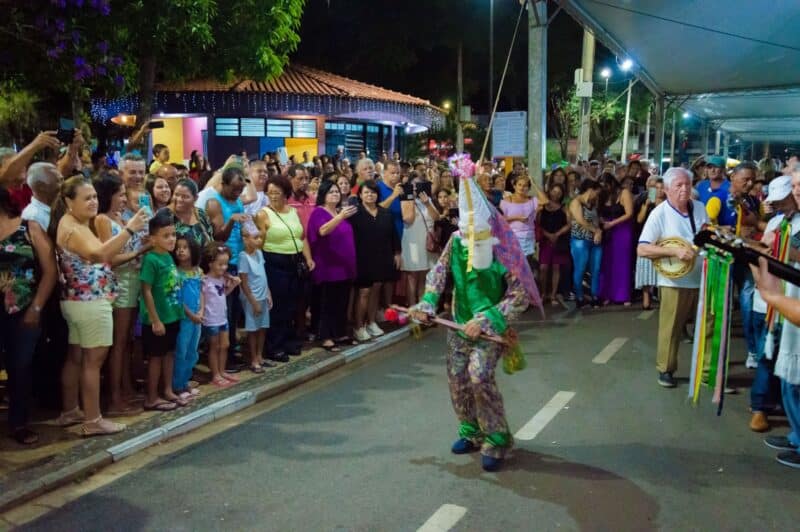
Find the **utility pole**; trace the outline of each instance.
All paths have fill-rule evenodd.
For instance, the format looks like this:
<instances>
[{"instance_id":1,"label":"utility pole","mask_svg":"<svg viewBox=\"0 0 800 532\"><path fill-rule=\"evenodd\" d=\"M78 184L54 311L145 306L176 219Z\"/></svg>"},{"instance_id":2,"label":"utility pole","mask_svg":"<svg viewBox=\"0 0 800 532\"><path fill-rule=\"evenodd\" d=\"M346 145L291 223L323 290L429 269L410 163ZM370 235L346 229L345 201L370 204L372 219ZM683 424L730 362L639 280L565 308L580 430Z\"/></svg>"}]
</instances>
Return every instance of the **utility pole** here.
<instances>
[{"instance_id":1,"label":"utility pole","mask_svg":"<svg viewBox=\"0 0 800 532\"><path fill-rule=\"evenodd\" d=\"M656 166L658 169L658 174L661 175L662 171L664 148L664 132L665 128L664 124L665 120L665 100L664 96L659 94L655 96L654 100L654 155Z\"/></svg>"},{"instance_id":2,"label":"utility pole","mask_svg":"<svg viewBox=\"0 0 800 532\"><path fill-rule=\"evenodd\" d=\"M464 138L462 120L463 94L462 49L462 42L459 41L457 63L457 94L456 117L456 150L459 155L464 152Z\"/></svg>"},{"instance_id":3,"label":"utility pole","mask_svg":"<svg viewBox=\"0 0 800 532\"><path fill-rule=\"evenodd\" d=\"M542 171L546 161L546 114L547 74L547 2L537 0L530 0L527 5L528 13L529 44L528 67L528 137L527 141L529 176L541 187L542 185Z\"/></svg>"},{"instance_id":4,"label":"utility pole","mask_svg":"<svg viewBox=\"0 0 800 532\"><path fill-rule=\"evenodd\" d=\"M719 155L720 153L721 141L721 130L717 128L716 132L716 136L715 145L714 155Z\"/></svg>"},{"instance_id":5,"label":"utility pole","mask_svg":"<svg viewBox=\"0 0 800 532\"><path fill-rule=\"evenodd\" d=\"M590 152L590 132L591 110L591 94L581 98L580 121L580 126L578 142L578 160L587 160ZM583 38L582 61L582 82L591 82L593 73L595 49L595 39L592 33L584 28Z\"/></svg>"},{"instance_id":6,"label":"utility pole","mask_svg":"<svg viewBox=\"0 0 800 532\"><path fill-rule=\"evenodd\" d=\"M633 78L631 77L628 84L628 89L625 117L623 136L623 140L621 156L621 161L624 165L627 160L627 151L628 143L630 118L631 98Z\"/></svg>"}]
</instances>

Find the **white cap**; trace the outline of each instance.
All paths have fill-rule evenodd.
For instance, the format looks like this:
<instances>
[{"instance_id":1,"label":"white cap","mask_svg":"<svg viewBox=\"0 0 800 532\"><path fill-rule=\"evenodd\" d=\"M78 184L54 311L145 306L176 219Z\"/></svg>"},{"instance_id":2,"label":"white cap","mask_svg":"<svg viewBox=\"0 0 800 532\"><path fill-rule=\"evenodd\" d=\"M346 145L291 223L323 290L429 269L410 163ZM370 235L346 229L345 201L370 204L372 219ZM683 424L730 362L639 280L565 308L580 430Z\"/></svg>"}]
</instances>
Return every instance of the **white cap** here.
<instances>
[{"instance_id":1,"label":"white cap","mask_svg":"<svg viewBox=\"0 0 800 532\"><path fill-rule=\"evenodd\" d=\"M773 179L768 185L768 195L765 200L767 203L781 201L791 194L792 190L792 184L791 186L792 176L780 176Z\"/></svg>"}]
</instances>

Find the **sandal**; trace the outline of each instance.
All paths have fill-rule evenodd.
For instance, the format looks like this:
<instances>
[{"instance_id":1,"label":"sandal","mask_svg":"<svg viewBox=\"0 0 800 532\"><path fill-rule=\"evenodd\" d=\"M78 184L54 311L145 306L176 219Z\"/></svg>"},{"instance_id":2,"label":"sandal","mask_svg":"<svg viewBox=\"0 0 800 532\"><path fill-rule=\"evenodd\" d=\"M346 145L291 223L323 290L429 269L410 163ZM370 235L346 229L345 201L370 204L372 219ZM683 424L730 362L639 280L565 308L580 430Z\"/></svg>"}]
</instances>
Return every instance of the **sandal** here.
<instances>
[{"instance_id":1,"label":"sandal","mask_svg":"<svg viewBox=\"0 0 800 532\"><path fill-rule=\"evenodd\" d=\"M322 344L321 347L327 351L336 353L341 351L341 348L339 347L334 343L335 344L328 345Z\"/></svg>"},{"instance_id":2,"label":"sandal","mask_svg":"<svg viewBox=\"0 0 800 532\"><path fill-rule=\"evenodd\" d=\"M223 373L222 378L232 383L238 383L240 382L239 378L227 373Z\"/></svg>"},{"instance_id":3,"label":"sandal","mask_svg":"<svg viewBox=\"0 0 800 532\"><path fill-rule=\"evenodd\" d=\"M212 380L211 383L214 386L218 388L225 388L229 387L233 384L232 382L225 379L225 378L220 377Z\"/></svg>"},{"instance_id":4,"label":"sandal","mask_svg":"<svg viewBox=\"0 0 800 532\"><path fill-rule=\"evenodd\" d=\"M109 435L118 433L123 431L126 429L126 425L113 422L105 419L100 416L94 420L85 422L81 425L81 435L87 437L101 435Z\"/></svg>"},{"instance_id":5,"label":"sandal","mask_svg":"<svg viewBox=\"0 0 800 532\"><path fill-rule=\"evenodd\" d=\"M62 412L59 417L55 420L55 424L60 427L66 427L82 423L86 420L83 412L81 411L79 407L77 407L70 411L66 412Z\"/></svg>"},{"instance_id":6,"label":"sandal","mask_svg":"<svg viewBox=\"0 0 800 532\"><path fill-rule=\"evenodd\" d=\"M265 373L265 368L260 365L256 365L254 366L250 366L250 371L255 374L261 374Z\"/></svg>"},{"instance_id":7,"label":"sandal","mask_svg":"<svg viewBox=\"0 0 800 532\"><path fill-rule=\"evenodd\" d=\"M166 400L176 405L176 407L184 407L189 405L190 401L179 396L174 397L176 398Z\"/></svg>"},{"instance_id":8,"label":"sandal","mask_svg":"<svg viewBox=\"0 0 800 532\"><path fill-rule=\"evenodd\" d=\"M348 336L346 336L339 339L334 340L334 343L339 346L344 345L359 345L359 342L353 338Z\"/></svg>"},{"instance_id":9,"label":"sandal","mask_svg":"<svg viewBox=\"0 0 800 532\"><path fill-rule=\"evenodd\" d=\"M32 445L38 443L39 439L38 434L27 427L21 427L14 429L11 433L11 437L18 443L22 445Z\"/></svg>"},{"instance_id":10,"label":"sandal","mask_svg":"<svg viewBox=\"0 0 800 532\"><path fill-rule=\"evenodd\" d=\"M144 404L143 406L144 410L149 411L155 411L166 412L171 411L177 408L177 403L173 402L162 399L158 399L156 402L150 405Z\"/></svg>"}]
</instances>

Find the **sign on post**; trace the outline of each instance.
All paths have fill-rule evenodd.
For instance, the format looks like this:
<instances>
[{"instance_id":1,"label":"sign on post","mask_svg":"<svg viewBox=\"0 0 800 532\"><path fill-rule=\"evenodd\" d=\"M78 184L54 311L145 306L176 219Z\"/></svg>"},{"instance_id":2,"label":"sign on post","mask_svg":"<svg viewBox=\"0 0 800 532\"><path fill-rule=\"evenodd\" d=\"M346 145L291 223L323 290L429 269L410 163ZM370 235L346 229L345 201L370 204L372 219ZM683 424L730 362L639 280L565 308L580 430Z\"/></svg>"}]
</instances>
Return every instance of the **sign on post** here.
<instances>
[{"instance_id":1,"label":"sign on post","mask_svg":"<svg viewBox=\"0 0 800 532\"><path fill-rule=\"evenodd\" d=\"M513 111L511 112L500 112L496 113L492 130L492 154L494 158L503 157L526 157L527 131L527 113L524 111Z\"/></svg>"}]
</instances>

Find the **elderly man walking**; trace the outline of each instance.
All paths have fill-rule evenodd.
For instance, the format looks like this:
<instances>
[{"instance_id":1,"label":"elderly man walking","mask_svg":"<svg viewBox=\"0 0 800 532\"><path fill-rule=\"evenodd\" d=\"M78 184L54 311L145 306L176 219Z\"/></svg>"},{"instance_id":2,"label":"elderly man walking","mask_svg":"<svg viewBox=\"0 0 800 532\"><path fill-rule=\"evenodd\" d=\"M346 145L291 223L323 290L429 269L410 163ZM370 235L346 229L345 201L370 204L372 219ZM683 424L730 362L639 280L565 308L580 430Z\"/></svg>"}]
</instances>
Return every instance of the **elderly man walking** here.
<instances>
[{"instance_id":1,"label":"elderly man walking","mask_svg":"<svg viewBox=\"0 0 800 532\"><path fill-rule=\"evenodd\" d=\"M680 278L667 278L659 272L658 277L661 304L660 308L657 356L658 383L662 386L671 388L676 386L673 375L677 368L677 354L684 325L696 309L701 278L701 261L695 260L696 252L691 245L695 235L709 220L702 202L691 200L692 186L691 173L686 169L674 167L667 170L663 178L667 199L653 210L642 231L637 249L638 256L653 260L671 258L682 261L694 261L693 269ZM688 245L684 247L664 247L659 245L660 240L672 237L683 239Z\"/></svg>"}]
</instances>

